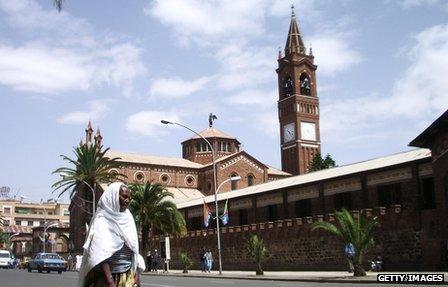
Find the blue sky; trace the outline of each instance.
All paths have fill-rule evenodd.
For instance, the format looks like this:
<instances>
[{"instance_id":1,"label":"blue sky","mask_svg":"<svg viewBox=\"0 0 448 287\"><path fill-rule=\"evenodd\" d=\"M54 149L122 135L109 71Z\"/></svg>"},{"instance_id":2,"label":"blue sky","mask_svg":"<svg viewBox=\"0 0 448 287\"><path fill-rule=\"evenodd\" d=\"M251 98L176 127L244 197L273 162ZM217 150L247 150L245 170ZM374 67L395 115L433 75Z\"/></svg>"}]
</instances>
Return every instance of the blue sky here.
<instances>
[{"instance_id":1,"label":"blue sky","mask_svg":"<svg viewBox=\"0 0 448 287\"><path fill-rule=\"evenodd\" d=\"M331 154L339 165L351 163L407 150L407 144L448 107L448 2L440 0L385 0L381 1L329 0L278 1L272 0L219 1L181 0L137 1L65 1L63 12L57 13L50 0L0 0L0 133L2 137L0 152L0 186L10 186L13 191L34 200L52 197L51 185L57 178L50 173L62 164L59 154L71 155L71 150L84 136L84 129L89 119L103 132L105 146L117 150L164 156L181 157L181 142L191 136L186 130L160 125L161 118L184 123L199 131L207 127L207 116L210 111L218 116L216 127L240 140L245 150L261 161L280 168L279 129L276 104L277 96L276 60L279 46L284 47L290 19L290 6L293 2L306 46L312 46L318 68L317 81L320 104L322 152Z\"/></svg>"}]
</instances>

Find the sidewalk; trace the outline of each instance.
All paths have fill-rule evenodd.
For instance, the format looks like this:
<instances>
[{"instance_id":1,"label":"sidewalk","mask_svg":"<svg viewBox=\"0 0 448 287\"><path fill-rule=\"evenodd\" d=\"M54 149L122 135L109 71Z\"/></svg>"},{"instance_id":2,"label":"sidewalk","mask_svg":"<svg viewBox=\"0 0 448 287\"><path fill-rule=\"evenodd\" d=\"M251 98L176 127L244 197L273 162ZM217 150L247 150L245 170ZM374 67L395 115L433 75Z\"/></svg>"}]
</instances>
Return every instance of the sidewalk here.
<instances>
[{"instance_id":1,"label":"sidewalk","mask_svg":"<svg viewBox=\"0 0 448 287\"><path fill-rule=\"evenodd\" d=\"M210 273L204 273L198 270L189 270L189 274L183 274L181 270L170 270L167 274L160 271L158 273L144 272L143 275L148 276L175 276L182 277L205 278L239 279L246 280L264 280L287 281L315 282L328 283L377 283L377 272L367 272L367 276L361 277L354 277L351 273L340 271L265 271L264 276L256 276L254 271L223 271L223 275L219 275L217 270ZM441 272L404 272L381 272L381 274L389 274L406 273L410 274L415 273L443 273ZM445 283L447 285L448 273L444 271Z\"/></svg>"}]
</instances>

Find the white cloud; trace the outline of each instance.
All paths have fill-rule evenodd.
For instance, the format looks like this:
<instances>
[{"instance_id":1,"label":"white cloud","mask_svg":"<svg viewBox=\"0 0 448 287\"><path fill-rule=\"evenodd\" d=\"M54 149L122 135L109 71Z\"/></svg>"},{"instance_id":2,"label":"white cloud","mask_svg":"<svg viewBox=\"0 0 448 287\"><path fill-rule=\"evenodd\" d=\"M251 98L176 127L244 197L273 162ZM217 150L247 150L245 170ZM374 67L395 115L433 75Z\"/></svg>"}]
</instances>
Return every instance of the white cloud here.
<instances>
[{"instance_id":1,"label":"white cloud","mask_svg":"<svg viewBox=\"0 0 448 287\"><path fill-rule=\"evenodd\" d=\"M332 31L331 33L320 33L309 38L308 42L312 45L315 61L319 66L319 73L329 75L333 75L334 73L346 70L352 66L361 62L362 60L362 55L351 47L350 37L345 33L336 32Z\"/></svg>"},{"instance_id":2,"label":"white cloud","mask_svg":"<svg viewBox=\"0 0 448 287\"><path fill-rule=\"evenodd\" d=\"M112 85L121 88L126 96L133 90L133 83L136 78L145 74L146 70L141 61L141 50L132 43L95 34L87 21L75 18L65 12L59 14L53 10L49 11L44 10L34 1L21 0L15 1L0 1L0 10L6 14L7 23L15 28L20 27L28 36L22 38L39 38L39 43L29 39L17 44L0 44L0 84L9 86L17 90L33 92L43 94L53 94L74 91L84 91L95 87Z\"/></svg>"},{"instance_id":3,"label":"white cloud","mask_svg":"<svg viewBox=\"0 0 448 287\"><path fill-rule=\"evenodd\" d=\"M277 90L269 91L253 89L245 90L232 96L228 97L228 102L233 105L250 107L251 109L258 108L267 108L275 110L276 106L276 102L278 95Z\"/></svg>"},{"instance_id":4,"label":"white cloud","mask_svg":"<svg viewBox=\"0 0 448 287\"><path fill-rule=\"evenodd\" d=\"M421 126L420 122L429 122L448 108L448 83L445 78L448 73L448 25L438 25L425 30L415 36L416 43L407 53L411 64L401 77L396 81L390 93L383 95L371 95L354 99L339 100L321 105L321 112L323 116L321 121L323 134L329 137L343 138L347 140L359 138L358 134L364 134L369 131L367 136L382 132L386 135L394 132L398 136L405 134L409 136L406 130L401 129L400 122L405 121L416 127Z\"/></svg>"},{"instance_id":5,"label":"white cloud","mask_svg":"<svg viewBox=\"0 0 448 287\"><path fill-rule=\"evenodd\" d=\"M108 105L103 101L91 101L89 104L89 110L85 111L78 111L69 113L59 118L58 122L65 124L76 124L76 125L80 124L85 125L89 121L97 121L105 117L109 110Z\"/></svg>"},{"instance_id":6,"label":"white cloud","mask_svg":"<svg viewBox=\"0 0 448 287\"><path fill-rule=\"evenodd\" d=\"M209 83L212 77L204 77L194 80L185 80L178 78L157 78L153 80L150 89L150 94L151 98L153 98L161 96L166 99L176 99L183 98L199 91L203 89L206 84Z\"/></svg>"},{"instance_id":7,"label":"white cloud","mask_svg":"<svg viewBox=\"0 0 448 287\"><path fill-rule=\"evenodd\" d=\"M208 42L211 38L216 41L220 41L224 38L232 38L247 35L257 35L264 31L263 27L264 21L264 8L269 1L261 0L229 1L184 0L155 0L144 9L145 14L150 15L158 19L164 24L172 26L176 31L179 37L186 42L193 40L200 44L204 41Z\"/></svg>"},{"instance_id":8,"label":"white cloud","mask_svg":"<svg viewBox=\"0 0 448 287\"><path fill-rule=\"evenodd\" d=\"M127 118L126 125L126 130L132 133L143 136L152 137L156 138L162 135L168 134L167 129L167 125L162 124L161 121L163 119L176 122L180 122L180 117L176 113L167 111L143 111L132 115ZM169 128L173 125L168 125Z\"/></svg>"}]
</instances>

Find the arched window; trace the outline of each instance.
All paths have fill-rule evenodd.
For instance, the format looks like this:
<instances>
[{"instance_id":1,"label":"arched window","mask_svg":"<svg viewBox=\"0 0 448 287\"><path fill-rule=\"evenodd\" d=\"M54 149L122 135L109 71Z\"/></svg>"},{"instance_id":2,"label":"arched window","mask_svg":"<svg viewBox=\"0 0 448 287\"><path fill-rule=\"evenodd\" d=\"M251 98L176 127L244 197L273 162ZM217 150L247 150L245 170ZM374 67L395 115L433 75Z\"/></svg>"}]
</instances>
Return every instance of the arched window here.
<instances>
[{"instance_id":1,"label":"arched window","mask_svg":"<svg viewBox=\"0 0 448 287\"><path fill-rule=\"evenodd\" d=\"M293 81L291 77L291 76L288 75L283 85L283 94L285 98L291 96L293 93Z\"/></svg>"},{"instance_id":2,"label":"arched window","mask_svg":"<svg viewBox=\"0 0 448 287\"><path fill-rule=\"evenodd\" d=\"M251 174L250 174L247 176L248 186L252 186L254 183L254 176Z\"/></svg>"},{"instance_id":3,"label":"arched window","mask_svg":"<svg viewBox=\"0 0 448 287\"><path fill-rule=\"evenodd\" d=\"M236 180L232 180L231 183L231 190L235 190L238 189L238 181ZM236 173L232 173L231 177L236 177L239 175Z\"/></svg>"},{"instance_id":4,"label":"arched window","mask_svg":"<svg viewBox=\"0 0 448 287\"><path fill-rule=\"evenodd\" d=\"M303 73L300 77L300 93L303 95L311 95L311 83L309 77L306 73Z\"/></svg>"}]
</instances>

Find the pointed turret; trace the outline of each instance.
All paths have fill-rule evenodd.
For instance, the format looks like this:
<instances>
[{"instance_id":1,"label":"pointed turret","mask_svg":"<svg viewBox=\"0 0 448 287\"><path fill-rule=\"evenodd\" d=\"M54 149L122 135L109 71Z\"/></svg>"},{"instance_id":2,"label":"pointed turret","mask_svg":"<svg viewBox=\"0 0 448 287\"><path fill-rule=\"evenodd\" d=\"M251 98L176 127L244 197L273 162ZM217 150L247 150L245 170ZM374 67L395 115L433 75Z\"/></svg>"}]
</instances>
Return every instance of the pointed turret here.
<instances>
[{"instance_id":1,"label":"pointed turret","mask_svg":"<svg viewBox=\"0 0 448 287\"><path fill-rule=\"evenodd\" d=\"M285 47L285 55L288 55L294 53L300 53L305 54L306 50L299 30L296 19L294 11L294 7L292 4L291 9L292 9L291 20L289 30Z\"/></svg>"},{"instance_id":2,"label":"pointed turret","mask_svg":"<svg viewBox=\"0 0 448 287\"><path fill-rule=\"evenodd\" d=\"M102 142L102 138L103 138L101 134L100 130L98 127L97 132L94 138L95 140L95 142L97 146L101 146Z\"/></svg>"},{"instance_id":3,"label":"pointed turret","mask_svg":"<svg viewBox=\"0 0 448 287\"><path fill-rule=\"evenodd\" d=\"M88 125L85 131L86 133L86 144L89 145L92 143L92 139L93 131L92 126L90 120L88 124Z\"/></svg>"}]
</instances>

